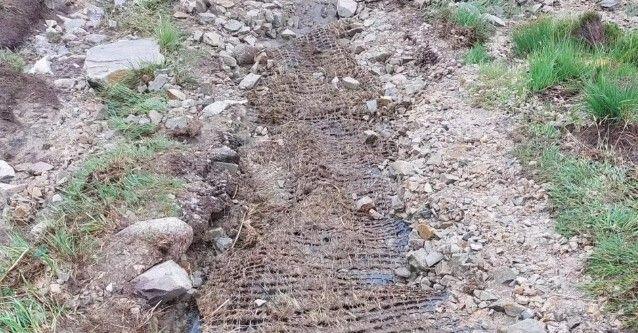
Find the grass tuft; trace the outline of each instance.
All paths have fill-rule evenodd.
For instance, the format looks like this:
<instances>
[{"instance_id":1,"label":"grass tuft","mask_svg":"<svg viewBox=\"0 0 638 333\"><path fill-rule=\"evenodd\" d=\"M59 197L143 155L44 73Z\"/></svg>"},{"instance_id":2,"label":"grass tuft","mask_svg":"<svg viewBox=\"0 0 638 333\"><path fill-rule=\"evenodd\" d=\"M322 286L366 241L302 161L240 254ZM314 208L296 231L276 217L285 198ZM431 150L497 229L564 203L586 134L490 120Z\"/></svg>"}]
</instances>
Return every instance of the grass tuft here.
<instances>
[{"instance_id":1,"label":"grass tuft","mask_svg":"<svg viewBox=\"0 0 638 333\"><path fill-rule=\"evenodd\" d=\"M7 49L0 49L0 64L7 64L11 68L15 70L20 72L24 70L26 63L22 57L15 53Z\"/></svg>"},{"instance_id":2,"label":"grass tuft","mask_svg":"<svg viewBox=\"0 0 638 333\"><path fill-rule=\"evenodd\" d=\"M621 120L635 122L638 111L638 69L630 65L626 65L618 69L602 71L585 86L585 98L588 109L597 120Z\"/></svg>"},{"instance_id":3,"label":"grass tuft","mask_svg":"<svg viewBox=\"0 0 638 333\"><path fill-rule=\"evenodd\" d=\"M464 57L464 63L469 64L482 64L491 62L492 58L489 54L486 48L483 44L477 44L468 50Z\"/></svg>"},{"instance_id":4,"label":"grass tuft","mask_svg":"<svg viewBox=\"0 0 638 333\"><path fill-rule=\"evenodd\" d=\"M178 50L181 45L182 39L182 33L172 20L168 19L163 16L160 20L155 30L155 36L159 43L162 49L167 52L174 52Z\"/></svg>"}]
</instances>

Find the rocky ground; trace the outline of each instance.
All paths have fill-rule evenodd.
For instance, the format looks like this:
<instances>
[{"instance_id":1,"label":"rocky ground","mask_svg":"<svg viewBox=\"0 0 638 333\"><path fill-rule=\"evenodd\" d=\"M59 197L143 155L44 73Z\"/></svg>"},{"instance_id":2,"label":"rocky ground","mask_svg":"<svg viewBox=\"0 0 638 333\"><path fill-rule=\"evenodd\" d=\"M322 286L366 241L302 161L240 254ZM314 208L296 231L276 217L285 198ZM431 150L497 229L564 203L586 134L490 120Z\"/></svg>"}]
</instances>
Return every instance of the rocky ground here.
<instances>
[{"instance_id":1,"label":"rocky ground","mask_svg":"<svg viewBox=\"0 0 638 333\"><path fill-rule=\"evenodd\" d=\"M589 296L580 288L589 278L582 272L592 246L586 238L564 238L557 233L544 185L527 173L514 154L519 115L509 108L484 109L472 103L479 74L474 66L463 65L457 36L447 33L424 13L435 6L425 1L287 1L185 0L169 4L170 18L183 34L178 53L162 43L156 30L131 29L126 20L137 4L118 0L111 2L48 3L50 10L16 51L27 63L24 73L0 69L0 87L19 80L25 87L0 97L0 202L4 252L15 249L13 234L18 232L30 243L21 256L2 258L10 264L0 270L5 287L21 290L20 281L36 265L38 273L33 282L37 299L50 299L66 310L60 315L48 316L37 326L26 324L25 331L83 332L88 331L219 331L212 323L227 303L198 302L220 292L209 281L220 275L235 276L237 269L222 267L229 252L240 251L249 257L251 246L267 233L245 192L289 200L285 183L257 189L258 177L272 178L278 171L258 169L254 154L260 143L279 140L270 123L260 120L253 93L263 91L263 83L273 65L264 51L277 48L318 27L348 19L357 27L341 43L361 68L372 75L380 88L375 98L358 101L370 124L382 124L364 133L367 143L391 137L396 151L378 164L381 176L397 185L390 208L369 206L354 194L351 208L374 218L404 219L412 227L401 262L393 268L392 283L415 289L442 300L429 313L431 331L506 332L622 332L622 323L604 309L605 300ZM24 258L35 256L41 244L50 246L59 218L55 208L71 196L68 186L93 158L124 145L149 148L148 138L169 138L177 144L146 159L125 158L114 167L90 169L89 180L121 182L117 170L143 170L173 177L183 185L166 196L176 209L164 209L163 202L152 202L142 211L108 201L102 217L110 223L95 238L91 259L78 262L53 253L59 265L34 264ZM616 1L606 0L601 3L547 1L506 3L516 14L491 19L496 28L489 50L496 58L510 56L507 37L514 24L540 12L562 13L603 7L605 17L627 28L637 25L638 17ZM166 104L115 119L109 114L111 100L99 88L122 80L128 72L153 66L149 73L143 72L131 91L146 95L159 94ZM349 77L334 80L319 72L318 77L339 90L359 89L361 82ZM152 133L132 138L115 121L129 128L152 125ZM267 303L270 299L255 299L255 313ZM237 327L247 329L259 323L236 322Z\"/></svg>"}]
</instances>

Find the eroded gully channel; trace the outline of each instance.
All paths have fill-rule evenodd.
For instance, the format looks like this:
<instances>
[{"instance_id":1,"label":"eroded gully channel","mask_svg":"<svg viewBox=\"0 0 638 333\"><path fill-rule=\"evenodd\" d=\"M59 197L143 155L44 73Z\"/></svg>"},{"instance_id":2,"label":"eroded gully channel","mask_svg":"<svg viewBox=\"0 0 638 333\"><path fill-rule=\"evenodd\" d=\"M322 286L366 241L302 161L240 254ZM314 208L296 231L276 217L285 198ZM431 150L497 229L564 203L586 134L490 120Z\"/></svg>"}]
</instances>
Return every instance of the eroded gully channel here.
<instances>
[{"instance_id":1,"label":"eroded gully channel","mask_svg":"<svg viewBox=\"0 0 638 333\"><path fill-rule=\"evenodd\" d=\"M329 22L324 17L332 8L329 4L307 3L298 7L308 20L299 22L304 35L267 51L268 65L260 84L248 97L252 110L251 125L268 127L268 139L252 141L241 148L243 180L237 198L251 208L236 223L240 238L234 249L215 258L206 284L200 292L197 301L200 319L193 321L190 332L265 331L324 331L328 332L439 331L451 328L433 312L445 296L426 293L417 286L408 285L393 273L397 267L404 266L410 228L406 222L392 217L392 198L397 195L397 183L379 170L379 165L397 154L392 105L380 99L378 111L371 112L365 103L380 98L381 90L375 78L357 64L347 47L348 39L361 30L358 23L344 20ZM371 140L369 130L380 134ZM318 21L324 26L316 27Z\"/></svg>"}]
</instances>

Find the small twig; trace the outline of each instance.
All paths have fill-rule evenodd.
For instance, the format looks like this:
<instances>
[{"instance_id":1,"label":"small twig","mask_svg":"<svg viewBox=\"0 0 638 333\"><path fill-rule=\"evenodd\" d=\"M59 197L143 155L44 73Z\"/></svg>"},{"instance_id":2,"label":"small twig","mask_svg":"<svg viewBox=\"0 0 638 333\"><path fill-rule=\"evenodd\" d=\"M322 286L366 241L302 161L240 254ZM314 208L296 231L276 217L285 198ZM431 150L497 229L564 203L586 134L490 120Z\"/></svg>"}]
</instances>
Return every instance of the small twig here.
<instances>
[{"instance_id":1,"label":"small twig","mask_svg":"<svg viewBox=\"0 0 638 333\"><path fill-rule=\"evenodd\" d=\"M0 277L0 284L8 275L19 263L28 252L30 248L26 248L21 254L9 269L4 273L2 277Z\"/></svg>"},{"instance_id":2,"label":"small twig","mask_svg":"<svg viewBox=\"0 0 638 333\"><path fill-rule=\"evenodd\" d=\"M244 224L247 217L252 211L252 209L248 208L250 209L247 209L242 218L240 224L237 234L229 250L234 248L237 242L242 230Z\"/></svg>"},{"instance_id":3,"label":"small twig","mask_svg":"<svg viewBox=\"0 0 638 333\"><path fill-rule=\"evenodd\" d=\"M230 300L230 298L229 298L225 301L218 307L209 315L207 316L211 316L211 317L223 308Z\"/></svg>"}]
</instances>

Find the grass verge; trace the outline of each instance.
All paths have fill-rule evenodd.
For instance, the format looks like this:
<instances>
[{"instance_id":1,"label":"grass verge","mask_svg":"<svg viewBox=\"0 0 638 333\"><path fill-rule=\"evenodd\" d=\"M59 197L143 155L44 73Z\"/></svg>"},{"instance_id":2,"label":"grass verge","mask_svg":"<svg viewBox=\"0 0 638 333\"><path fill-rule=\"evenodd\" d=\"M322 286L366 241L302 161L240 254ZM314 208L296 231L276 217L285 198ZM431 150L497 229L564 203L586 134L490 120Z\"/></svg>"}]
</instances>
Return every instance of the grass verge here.
<instances>
[{"instance_id":1,"label":"grass verge","mask_svg":"<svg viewBox=\"0 0 638 333\"><path fill-rule=\"evenodd\" d=\"M519 156L524 163L536 162L539 175L549 186L548 193L553 204L557 223L557 230L566 237L577 235L589 238L594 243L594 250L588 260L587 272L592 278L592 282L586 287L593 293L607 298L612 311L618 312L623 318L630 329L638 329L638 298L635 291L638 290L638 196L638 180L634 177L632 167L619 166L603 161L591 161L560 150L561 131L547 124L536 124L529 127L528 134L530 140L518 149Z\"/></svg>"},{"instance_id":2,"label":"grass verge","mask_svg":"<svg viewBox=\"0 0 638 333\"><path fill-rule=\"evenodd\" d=\"M69 181L62 191L63 200L51 208L47 216L41 216L41 221L46 227L41 238L31 241L21 235L17 226L8 243L0 249L0 286L5 297L0 299L0 331L15 332L54 332L56 320L68 310L59 305L55 297L44 289L35 289L30 286L31 281L46 281L66 272L72 274L95 260L103 238L112 233L126 216L144 219L179 215L179 207L175 199L183 185L180 181L156 171L153 161L157 154L175 147L176 143L162 137L158 137L131 143L124 143L111 150L88 159Z\"/></svg>"}]
</instances>

